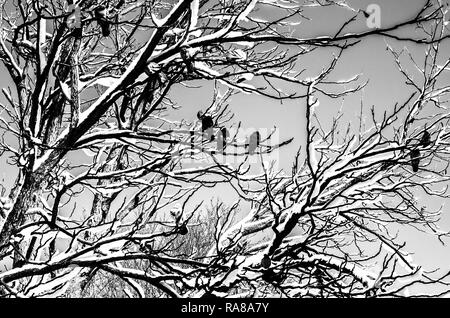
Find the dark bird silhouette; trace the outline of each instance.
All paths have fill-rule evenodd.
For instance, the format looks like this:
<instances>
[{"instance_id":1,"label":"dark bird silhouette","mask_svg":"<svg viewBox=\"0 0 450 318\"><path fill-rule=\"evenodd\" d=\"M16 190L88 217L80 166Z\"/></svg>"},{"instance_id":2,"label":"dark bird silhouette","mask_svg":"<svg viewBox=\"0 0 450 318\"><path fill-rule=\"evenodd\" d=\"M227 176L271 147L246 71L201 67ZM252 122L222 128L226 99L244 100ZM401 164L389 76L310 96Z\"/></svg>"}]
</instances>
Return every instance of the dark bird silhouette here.
<instances>
[{"instance_id":1,"label":"dark bird silhouette","mask_svg":"<svg viewBox=\"0 0 450 318\"><path fill-rule=\"evenodd\" d=\"M107 16L107 11L105 7L104 6L100 6L95 9L94 13L97 20L97 22L101 28L102 32L102 35L105 37L110 35L110 23Z\"/></svg>"},{"instance_id":2,"label":"dark bird silhouette","mask_svg":"<svg viewBox=\"0 0 450 318\"><path fill-rule=\"evenodd\" d=\"M82 28L76 28L72 31L72 35L76 38L81 38L82 36Z\"/></svg>"},{"instance_id":3,"label":"dark bird silhouette","mask_svg":"<svg viewBox=\"0 0 450 318\"><path fill-rule=\"evenodd\" d=\"M266 269L268 269L271 265L271 260L267 254L265 254L262 259L261 262L261 266Z\"/></svg>"},{"instance_id":4,"label":"dark bird silhouette","mask_svg":"<svg viewBox=\"0 0 450 318\"><path fill-rule=\"evenodd\" d=\"M201 120L202 128L202 133L207 133L207 139L209 140L213 140L214 136L213 135L213 129L214 123L212 118L210 115L206 115L204 114L200 111L198 111L197 116L198 119Z\"/></svg>"},{"instance_id":5,"label":"dark bird silhouette","mask_svg":"<svg viewBox=\"0 0 450 318\"><path fill-rule=\"evenodd\" d=\"M218 133L217 136L217 148L219 151L223 151L226 147L228 136L229 138L229 133L226 127L222 127Z\"/></svg>"},{"instance_id":6,"label":"dark bird silhouette","mask_svg":"<svg viewBox=\"0 0 450 318\"><path fill-rule=\"evenodd\" d=\"M285 276L280 272L281 273L276 273L271 269L265 270L262 276L263 277L261 278L270 283L280 284L284 280Z\"/></svg>"},{"instance_id":7,"label":"dark bird silhouette","mask_svg":"<svg viewBox=\"0 0 450 318\"><path fill-rule=\"evenodd\" d=\"M255 150L259 147L260 141L260 134L257 130L250 135L248 143L248 150L249 154L254 154Z\"/></svg>"},{"instance_id":8,"label":"dark bird silhouette","mask_svg":"<svg viewBox=\"0 0 450 318\"><path fill-rule=\"evenodd\" d=\"M420 143L420 145L426 147L430 145L431 143L431 136L429 132L428 132L426 128L425 127L425 131L423 133Z\"/></svg>"},{"instance_id":9,"label":"dark bird silhouette","mask_svg":"<svg viewBox=\"0 0 450 318\"><path fill-rule=\"evenodd\" d=\"M179 227L178 232L182 235L186 235L188 232L187 226L184 224L183 224Z\"/></svg>"},{"instance_id":10,"label":"dark bird silhouette","mask_svg":"<svg viewBox=\"0 0 450 318\"><path fill-rule=\"evenodd\" d=\"M119 0L116 6L115 7L116 9L120 9L125 3L125 0Z\"/></svg>"},{"instance_id":11,"label":"dark bird silhouette","mask_svg":"<svg viewBox=\"0 0 450 318\"><path fill-rule=\"evenodd\" d=\"M184 63L185 63L188 73L189 74L193 74L195 73L195 69L189 56L187 51L183 48L180 49L180 54L182 58Z\"/></svg>"},{"instance_id":12,"label":"dark bird silhouette","mask_svg":"<svg viewBox=\"0 0 450 318\"><path fill-rule=\"evenodd\" d=\"M414 172L417 172L419 168L420 160L420 151L417 149L415 149L410 152L411 164L412 167Z\"/></svg>"}]
</instances>

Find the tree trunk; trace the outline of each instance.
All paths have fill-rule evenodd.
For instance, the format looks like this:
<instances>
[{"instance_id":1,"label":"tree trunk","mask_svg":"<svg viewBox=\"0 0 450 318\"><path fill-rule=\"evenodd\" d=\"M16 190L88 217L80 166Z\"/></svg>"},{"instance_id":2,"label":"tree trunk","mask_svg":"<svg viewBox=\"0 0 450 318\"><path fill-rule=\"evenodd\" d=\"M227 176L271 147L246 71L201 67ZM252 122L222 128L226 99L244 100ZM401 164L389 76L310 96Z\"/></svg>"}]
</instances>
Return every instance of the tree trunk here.
<instances>
[{"instance_id":1,"label":"tree trunk","mask_svg":"<svg viewBox=\"0 0 450 318\"><path fill-rule=\"evenodd\" d=\"M40 169L36 172L28 171L23 179L23 184L17 191L17 195L13 200L14 204L12 209L7 216L3 226L0 231L0 260L7 256L10 252L8 250L9 241L15 233L16 229L20 227L25 221L26 212L36 204L33 198L35 193L41 189L46 178L46 173L47 169Z\"/></svg>"}]
</instances>

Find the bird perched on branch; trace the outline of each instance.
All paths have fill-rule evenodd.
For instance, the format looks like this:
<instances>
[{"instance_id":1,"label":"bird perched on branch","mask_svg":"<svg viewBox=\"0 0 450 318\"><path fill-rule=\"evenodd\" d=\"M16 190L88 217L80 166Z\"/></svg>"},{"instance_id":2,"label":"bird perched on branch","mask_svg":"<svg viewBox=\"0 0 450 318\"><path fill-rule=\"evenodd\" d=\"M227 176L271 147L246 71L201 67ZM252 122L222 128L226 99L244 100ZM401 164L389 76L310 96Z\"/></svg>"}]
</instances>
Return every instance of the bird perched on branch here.
<instances>
[{"instance_id":1,"label":"bird perched on branch","mask_svg":"<svg viewBox=\"0 0 450 318\"><path fill-rule=\"evenodd\" d=\"M203 114L203 112L202 111L198 111L197 116L198 119L201 120L202 128L201 128L203 135L206 131L208 141L209 140L211 140L214 138L213 135L213 131L214 123L212 117L209 115Z\"/></svg>"},{"instance_id":2,"label":"bird perched on branch","mask_svg":"<svg viewBox=\"0 0 450 318\"><path fill-rule=\"evenodd\" d=\"M116 9L120 9L125 3L125 0L119 0L115 7Z\"/></svg>"},{"instance_id":3,"label":"bird perched on branch","mask_svg":"<svg viewBox=\"0 0 450 318\"><path fill-rule=\"evenodd\" d=\"M269 269L265 270L262 276L262 279L269 283L278 284L282 283L285 278L285 274L281 272L276 273L273 269Z\"/></svg>"},{"instance_id":4,"label":"bird perched on branch","mask_svg":"<svg viewBox=\"0 0 450 318\"><path fill-rule=\"evenodd\" d=\"M192 63L191 57L189 55L188 51L184 48L180 48L180 54L186 66L188 73L189 74L193 74L195 73L195 69Z\"/></svg>"},{"instance_id":5,"label":"bird perched on branch","mask_svg":"<svg viewBox=\"0 0 450 318\"><path fill-rule=\"evenodd\" d=\"M107 15L107 10L105 6L100 6L95 9L94 13L95 17L97 20L97 22L101 28L102 32L102 35L105 37L110 35L110 22Z\"/></svg>"},{"instance_id":6,"label":"bird perched on branch","mask_svg":"<svg viewBox=\"0 0 450 318\"><path fill-rule=\"evenodd\" d=\"M261 139L259 131L254 131L250 136L248 140L248 150L249 154L254 154L255 150L259 147L260 143L260 139Z\"/></svg>"},{"instance_id":7,"label":"bird perched on branch","mask_svg":"<svg viewBox=\"0 0 450 318\"><path fill-rule=\"evenodd\" d=\"M417 149L413 149L415 150L411 150L410 155L411 161L411 165L413 169L414 172L417 172L419 168L420 160L420 151Z\"/></svg>"},{"instance_id":8,"label":"bird perched on branch","mask_svg":"<svg viewBox=\"0 0 450 318\"><path fill-rule=\"evenodd\" d=\"M178 231L181 235L185 235L189 232L188 231L186 224L183 223L179 228Z\"/></svg>"},{"instance_id":9,"label":"bird perched on branch","mask_svg":"<svg viewBox=\"0 0 450 318\"><path fill-rule=\"evenodd\" d=\"M429 132L428 133L427 129L425 125L425 129L422 136L420 141L420 145L426 147L430 145L431 143L431 136Z\"/></svg>"},{"instance_id":10,"label":"bird perched on branch","mask_svg":"<svg viewBox=\"0 0 450 318\"><path fill-rule=\"evenodd\" d=\"M264 255L261 261L261 266L266 269L268 269L271 265L271 260L267 254L264 254Z\"/></svg>"}]
</instances>

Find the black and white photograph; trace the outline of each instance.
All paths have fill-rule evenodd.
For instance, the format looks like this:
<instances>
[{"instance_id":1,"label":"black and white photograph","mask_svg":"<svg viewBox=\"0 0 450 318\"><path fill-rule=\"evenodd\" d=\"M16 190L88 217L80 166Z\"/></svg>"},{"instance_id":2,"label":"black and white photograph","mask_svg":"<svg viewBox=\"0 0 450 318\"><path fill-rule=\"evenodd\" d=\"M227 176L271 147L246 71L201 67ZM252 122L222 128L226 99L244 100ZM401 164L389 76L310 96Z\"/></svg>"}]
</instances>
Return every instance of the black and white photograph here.
<instances>
[{"instance_id":1,"label":"black and white photograph","mask_svg":"<svg viewBox=\"0 0 450 318\"><path fill-rule=\"evenodd\" d=\"M179 300L167 308L176 313L273 312L270 301L295 299L422 298L450 298L450 0L0 0L0 298L132 299Z\"/></svg>"}]
</instances>

